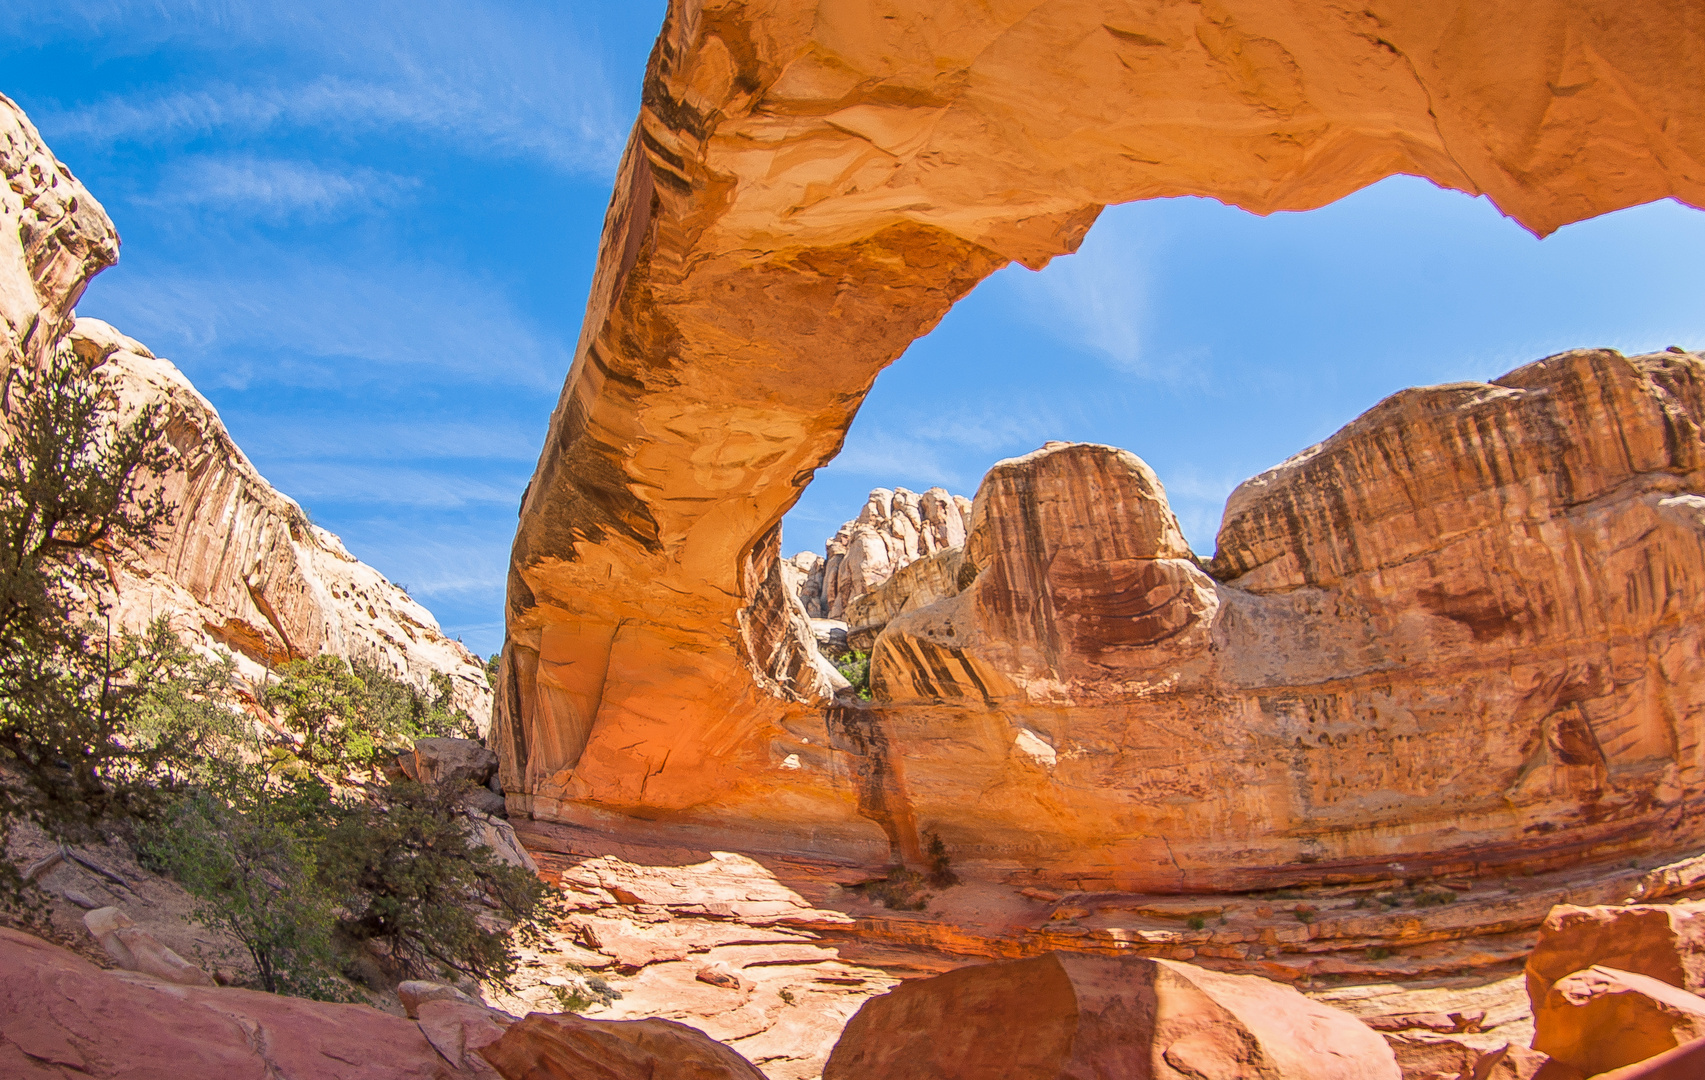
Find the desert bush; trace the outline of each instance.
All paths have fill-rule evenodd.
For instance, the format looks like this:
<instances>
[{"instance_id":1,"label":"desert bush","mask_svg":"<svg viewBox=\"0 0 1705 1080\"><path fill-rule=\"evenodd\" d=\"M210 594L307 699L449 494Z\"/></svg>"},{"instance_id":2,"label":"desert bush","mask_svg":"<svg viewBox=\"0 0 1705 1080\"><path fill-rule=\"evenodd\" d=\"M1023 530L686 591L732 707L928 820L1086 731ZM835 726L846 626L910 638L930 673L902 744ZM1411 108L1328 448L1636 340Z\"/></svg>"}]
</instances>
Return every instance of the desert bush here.
<instances>
[{"instance_id":1,"label":"desert bush","mask_svg":"<svg viewBox=\"0 0 1705 1080\"><path fill-rule=\"evenodd\" d=\"M834 661L835 667L849 682L860 700L871 700L870 675L870 657L869 653L854 650L849 652L839 660Z\"/></svg>"},{"instance_id":2,"label":"desert bush","mask_svg":"<svg viewBox=\"0 0 1705 1080\"><path fill-rule=\"evenodd\" d=\"M325 655L286 663L279 669L277 681L264 689L262 702L283 725L302 740L296 752L315 766L369 766L383 756L405 748L418 738L439 735L470 735L474 726L466 713L452 707L449 677L436 672L429 692L423 692L372 662L358 660L352 665L337 656Z\"/></svg>"},{"instance_id":3,"label":"desert bush","mask_svg":"<svg viewBox=\"0 0 1705 1080\"><path fill-rule=\"evenodd\" d=\"M381 941L402 975L431 978L441 969L507 986L517 966L516 943L536 943L562 913L561 898L533 873L504 863L471 839L468 819L460 808L462 793L451 787L402 782L343 816L327 833L319 850L321 879L336 898L342 913L338 928L350 941Z\"/></svg>"},{"instance_id":4,"label":"desert bush","mask_svg":"<svg viewBox=\"0 0 1705 1080\"><path fill-rule=\"evenodd\" d=\"M332 945L333 897L322 883L315 852L339 811L325 785L273 775L264 768L216 768L204 785L186 792L169 812L140 829L140 850L144 863L177 879L196 901L195 917L205 925L224 928L243 944L256 968L263 990L325 1000L349 1000L348 988L337 976L337 959Z\"/></svg>"},{"instance_id":5,"label":"desert bush","mask_svg":"<svg viewBox=\"0 0 1705 1080\"><path fill-rule=\"evenodd\" d=\"M923 875L908 869L903 865L896 865L889 870L885 877L853 886L853 890L891 910L908 911L924 911L932 895L924 891L925 879Z\"/></svg>"},{"instance_id":6,"label":"desert bush","mask_svg":"<svg viewBox=\"0 0 1705 1080\"><path fill-rule=\"evenodd\" d=\"M928 878L930 884L938 888L947 888L958 884L960 879L951 868L951 860L944 843L938 834L931 832L926 834L926 847L930 870Z\"/></svg>"},{"instance_id":7,"label":"desert bush","mask_svg":"<svg viewBox=\"0 0 1705 1080\"><path fill-rule=\"evenodd\" d=\"M126 424L113 420L102 407L105 388L66 349L53 355L38 372L21 363L12 367L10 433L0 453L0 759L8 779L0 787L0 843L13 820L28 818L59 839L86 839L103 818L132 811L153 794L146 777L162 750L157 744L135 746L122 736L138 705L138 696L100 628L83 622L109 580L101 555L116 546L149 543L175 512L153 482L172 465L159 408L144 409ZM0 896L12 901L22 895L23 883L10 864L0 860Z\"/></svg>"}]
</instances>

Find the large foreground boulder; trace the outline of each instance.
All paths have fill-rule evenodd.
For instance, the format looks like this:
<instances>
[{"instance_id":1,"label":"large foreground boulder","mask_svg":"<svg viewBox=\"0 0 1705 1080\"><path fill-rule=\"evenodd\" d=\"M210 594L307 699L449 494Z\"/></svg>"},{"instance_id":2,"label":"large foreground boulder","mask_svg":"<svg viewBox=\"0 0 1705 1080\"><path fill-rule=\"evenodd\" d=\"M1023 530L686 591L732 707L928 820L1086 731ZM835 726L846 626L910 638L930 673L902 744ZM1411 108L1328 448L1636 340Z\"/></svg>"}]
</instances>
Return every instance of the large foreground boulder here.
<instances>
[{"instance_id":1,"label":"large foreground boulder","mask_svg":"<svg viewBox=\"0 0 1705 1080\"><path fill-rule=\"evenodd\" d=\"M1535 1017L1534 1049L1589 1075L1629 1066L1705 1035L1705 1003L1696 996L1705 990L1705 903L1585 907L1559 905L1548 916L1526 966L1527 989Z\"/></svg>"},{"instance_id":2,"label":"large foreground boulder","mask_svg":"<svg viewBox=\"0 0 1705 1080\"><path fill-rule=\"evenodd\" d=\"M963 968L935 978L904 983L886 995L870 999L852 1019L825 1066L824 1080L931 1080L951 1076L1021 1080L1088 1077L1141 1077L1156 1080L1398 1080L1400 1072L1383 1038L1351 1015L1311 1001L1292 989L1254 976L1225 975L1174 961L1052 953L1038 958Z\"/></svg>"},{"instance_id":3,"label":"large foreground boulder","mask_svg":"<svg viewBox=\"0 0 1705 1080\"><path fill-rule=\"evenodd\" d=\"M765 1080L764 1075L736 1052L694 1028L665 1020L599 1021L568 1014L532 1014L509 1028L502 1037L478 1051L508 1080Z\"/></svg>"},{"instance_id":4,"label":"large foreground boulder","mask_svg":"<svg viewBox=\"0 0 1705 1080\"><path fill-rule=\"evenodd\" d=\"M108 972L61 948L14 930L0 928L0 1076L10 1080L64 1080L73 1077L101 1080L242 1080L277 1076L318 1080L439 1080L493 1076L483 1062L452 1063L442 1055L414 1021L388 1015L366 1006L322 1003L240 989L178 985L133 972Z\"/></svg>"}]
</instances>

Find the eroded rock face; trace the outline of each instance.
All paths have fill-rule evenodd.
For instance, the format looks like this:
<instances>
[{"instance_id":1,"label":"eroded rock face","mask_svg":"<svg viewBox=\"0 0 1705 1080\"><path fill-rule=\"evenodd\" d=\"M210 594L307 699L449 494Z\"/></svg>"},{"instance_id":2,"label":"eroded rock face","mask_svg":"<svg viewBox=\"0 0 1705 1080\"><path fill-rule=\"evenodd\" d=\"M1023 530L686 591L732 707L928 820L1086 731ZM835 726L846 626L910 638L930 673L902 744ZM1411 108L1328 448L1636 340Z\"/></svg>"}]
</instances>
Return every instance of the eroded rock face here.
<instances>
[{"instance_id":1,"label":"eroded rock face","mask_svg":"<svg viewBox=\"0 0 1705 1080\"><path fill-rule=\"evenodd\" d=\"M100 320L79 318L70 332L70 345L110 388L118 416L127 417L152 404L165 409L166 437L180 466L164 478L165 495L177 508L173 524L151 550L122 552L114 565L114 623L138 632L164 614L181 635L230 650L251 676L290 660L326 653L373 662L426 690L434 673L450 676L453 700L483 726L489 717L491 693L478 659L460 643L444 636L431 613L369 566L353 557L334 534L312 523L295 502L271 486L233 442L215 410L174 365Z\"/></svg>"},{"instance_id":2,"label":"eroded rock face","mask_svg":"<svg viewBox=\"0 0 1705 1080\"><path fill-rule=\"evenodd\" d=\"M501 1038L480 1048L479 1053L508 1080L538 1080L590 1076L620 1080L764 1080L763 1075L738 1054L691 1027L662 1019L619 1021L590 1020L572 1014L532 1015L508 1028Z\"/></svg>"},{"instance_id":3,"label":"eroded rock face","mask_svg":"<svg viewBox=\"0 0 1705 1080\"><path fill-rule=\"evenodd\" d=\"M118 261L119 237L100 204L51 153L28 118L10 99L0 94L0 236L18 241L0 243L0 380L6 380L14 363L37 367L65 337L74 317L73 308L92 276Z\"/></svg>"},{"instance_id":4,"label":"eroded rock face","mask_svg":"<svg viewBox=\"0 0 1705 1080\"><path fill-rule=\"evenodd\" d=\"M1146 737L1168 714L1119 703L1072 757L1060 719L965 713L954 759L931 751L899 777L885 748L928 740L920 717L822 716L833 681L812 675L808 633L784 633L786 590L771 583L775 524L838 446L874 376L978 282L1013 259L1035 267L1074 249L1103 204L1140 198L1206 194L1259 212L1315 207L1397 172L1480 193L1535 231L1669 195L1705 204L1697 103L1705 94L1704 32L1688 0L1619 8L1506 1L1461 10L1375 3L1350 12L1263 3L1123 5L1073 0L1056 4L672 5L649 70L638 123L618 175L579 350L521 515L510 574L507 650L497 712L504 786L525 810L570 822L621 812L739 832L791 832L790 844L855 853L888 846L860 791L917 789L916 814L989 854L1159 885L1211 876L1232 862L1363 867L1442 847L1474 851L1529 838L1559 810L1559 836L1628 834L1688 788L1649 771L1673 759L1644 720L1607 770L1638 777L1611 793L1580 745L1590 687L1603 688L1609 658L1521 663L1505 696L1447 664L1417 697L1387 677L1421 656L1371 633L1354 642L1309 629L1315 620L1356 626L1364 592L1261 591L1288 571L1234 553L1273 530L1233 525L1226 566L1252 577L1238 606L1248 636L1284 633L1244 651L1208 730ZM1141 648L1180 651L1230 623L1201 605L1226 599L1183 557L1147 559L1120 588L1154 597L1140 630L1103 641L1128 694L1162 687L1128 662ZM1457 593L1447 572L1429 614L1395 604L1384 611L1426 641L1479 631L1510 642L1503 594ZM1090 686L1047 655L1057 633L1108 634L1126 613L1111 609L1025 632L1014 682L1065 698ZM1524 733L1554 716L1538 744L1499 738L1478 757L1479 709L1511 706ZM1387 775L1339 783L1339 765L1391 750ZM1664 505L1661 535L1691 536L1686 501ZM1437 445L1465 478L1479 476L1470 442ZM1663 681L1685 680L1686 651L1664 656ZM969 827L989 790L991 827ZM936 783L948 765L977 779ZM1599 783L1603 800L1567 793ZM930 677L956 682L957 662Z\"/></svg>"},{"instance_id":5,"label":"eroded rock face","mask_svg":"<svg viewBox=\"0 0 1705 1080\"><path fill-rule=\"evenodd\" d=\"M1584 907L1560 905L1542 923L1539 939L1526 964L1527 988L1535 1019L1534 1048L1588 1075L1628 1066L1705 1035L1705 1002L1695 996L1705 990L1705 903Z\"/></svg>"},{"instance_id":6,"label":"eroded rock face","mask_svg":"<svg viewBox=\"0 0 1705 1080\"><path fill-rule=\"evenodd\" d=\"M824 1080L919 1080L947 1076L997 1076L1025 1080L1089 1076L1138 1076L1166 1080L1262 1076L1280 1080L1398 1080L1401 1073L1383 1038L1351 1016L1311 1001L1292 989L1252 976L1224 975L1170 960L1119 960L1054 953L1028 960L964 968L930 979L909 982L867 1002L853 1018L824 1068Z\"/></svg>"},{"instance_id":7,"label":"eroded rock face","mask_svg":"<svg viewBox=\"0 0 1705 1080\"><path fill-rule=\"evenodd\" d=\"M920 494L904 489L874 488L857 518L844 524L826 544L821 577L821 608L806 608L811 616L845 620L853 630L867 624L852 610L858 599L883 585L905 567L964 543L971 508L969 500L937 487ZM803 599L809 592L809 585L801 594Z\"/></svg>"},{"instance_id":8,"label":"eroded rock face","mask_svg":"<svg viewBox=\"0 0 1705 1080\"><path fill-rule=\"evenodd\" d=\"M889 757L905 763L887 786L916 822L966 849L1074 866L1125 888L1246 888L1275 875L1378 874L1394 860L1408 873L1554 861L1590 846L1639 852L1698 841L1680 810L1705 791L1688 726L1705 699L1697 635L1685 613L1705 586L1704 361L1678 352L1634 358L1586 350L1536 362L1497 381L1402 392L1325 441L1234 492L1209 576L1184 546L1158 485L1139 461L1105 447L1058 446L995 467L979 494L964 560L977 576L959 595L895 619L877 642L871 676Z\"/></svg>"},{"instance_id":9,"label":"eroded rock face","mask_svg":"<svg viewBox=\"0 0 1705 1080\"><path fill-rule=\"evenodd\" d=\"M251 1076L309 1076L331 1080L440 1080L447 1077L492 1077L495 1073L480 1060L457 1065L440 1055L415 1021L387 1015L367 1006L331 1004L238 989L179 985L128 972L106 972L65 950L16 931L0 927L0 1072L17 1080L55 1080L70 1075L116 1080L223 1080Z\"/></svg>"}]
</instances>

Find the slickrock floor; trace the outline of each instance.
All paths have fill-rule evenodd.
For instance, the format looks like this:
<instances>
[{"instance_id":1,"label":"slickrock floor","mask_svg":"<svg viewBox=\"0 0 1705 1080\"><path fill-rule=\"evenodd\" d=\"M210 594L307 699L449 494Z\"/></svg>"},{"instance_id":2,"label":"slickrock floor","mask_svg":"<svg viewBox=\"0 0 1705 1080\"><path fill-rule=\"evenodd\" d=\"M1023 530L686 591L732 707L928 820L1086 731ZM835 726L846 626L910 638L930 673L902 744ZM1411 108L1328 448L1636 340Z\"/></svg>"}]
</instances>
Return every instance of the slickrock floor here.
<instances>
[{"instance_id":1,"label":"slickrock floor","mask_svg":"<svg viewBox=\"0 0 1705 1080\"><path fill-rule=\"evenodd\" d=\"M1100 892L1052 892L1012 880L981 878L929 893L924 911L892 911L858 889L881 871L801 858L748 855L634 842L564 825L518 820L514 826L548 878L564 885L576 910L546 947L529 952L517 995L491 995L492 1004L516 1012L561 1010L559 987L596 972L624 996L610 1006L587 1009L589 1016L614 1019L661 1016L690 1024L735 1047L775 1080L815 1078L842 1028L863 1001L900 981L991 959L1033 955L1055 949L1159 956L1278 979L1362 1017L1485 1012L1479 1031L1409 1032L1405 1038L1450 1040L1483 1049L1531 1040L1532 1027L1520 971L1540 919L1557 903L1594 904L1687 897L1705 890L1705 858L1501 879L1392 880L1333 887L1224 896L1159 897Z\"/></svg>"}]
</instances>

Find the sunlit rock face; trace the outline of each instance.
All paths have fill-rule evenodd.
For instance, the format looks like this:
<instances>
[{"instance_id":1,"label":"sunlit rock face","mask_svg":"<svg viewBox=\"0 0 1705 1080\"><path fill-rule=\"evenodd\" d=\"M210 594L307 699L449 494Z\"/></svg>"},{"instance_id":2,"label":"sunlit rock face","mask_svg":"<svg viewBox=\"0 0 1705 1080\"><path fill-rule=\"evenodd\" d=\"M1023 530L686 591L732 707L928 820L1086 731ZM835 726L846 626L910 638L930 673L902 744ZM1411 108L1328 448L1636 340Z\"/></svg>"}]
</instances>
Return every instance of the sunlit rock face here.
<instances>
[{"instance_id":1,"label":"sunlit rock face","mask_svg":"<svg viewBox=\"0 0 1705 1080\"><path fill-rule=\"evenodd\" d=\"M971 501L936 486L920 494L904 489L875 488L856 518L845 523L826 544L820 579L818 609L807 611L815 617L845 620L852 626L861 625L862 614L853 610L856 600L883 585L908 565L964 543ZM802 591L802 599L811 593L809 584Z\"/></svg>"},{"instance_id":2,"label":"sunlit rock face","mask_svg":"<svg viewBox=\"0 0 1705 1080\"><path fill-rule=\"evenodd\" d=\"M66 336L74 317L72 309L92 277L118 260L119 236L99 203L51 153L28 118L10 99L0 94L0 235L0 362L0 378L6 378L15 364L38 366Z\"/></svg>"},{"instance_id":3,"label":"sunlit rock face","mask_svg":"<svg viewBox=\"0 0 1705 1080\"><path fill-rule=\"evenodd\" d=\"M1705 599L1705 363L1695 354L1577 351L1531 364L1495 382L1403 391L1326 441L1241 486L1230 499L1216 557L1204 570L1186 549L1154 476L1132 456L1100 446L1060 445L996 466L979 492L965 562L975 578L960 595L895 619L877 641L871 681L912 819L991 859L1058 865L1126 889L1213 889L1378 872L1396 862L1412 873L1542 864L1697 844L1705 834L1687 823L1705 788L1698 746L1705 680L1695 606Z\"/></svg>"},{"instance_id":4,"label":"sunlit rock face","mask_svg":"<svg viewBox=\"0 0 1705 1080\"><path fill-rule=\"evenodd\" d=\"M123 551L114 561L113 611L116 625L139 631L161 615L181 634L233 653L251 676L291 660L327 653L374 664L425 690L436 672L450 676L454 702L483 726L490 716L491 693L481 663L464 645L443 635L432 613L374 569L351 555L336 535L312 523L299 505L270 485L234 443L215 410L174 365L100 320L79 318L68 336L71 346L113 394L116 415L124 419L153 404L164 410L166 439L175 452L175 469L164 478L165 497L178 509L158 545L143 551Z\"/></svg>"},{"instance_id":5,"label":"sunlit rock face","mask_svg":"<svg viewBox=\"0 0 1705 1080\"><path fill-rule=\"evenodd\" d=\"M112 552L114 626L139 631L160 615L193 641L230 650L251 677L286 660L325 653L368 660L424 688L436 672L450 676L455 702L483 725L490 714L491 693L478 660L461 643L445 638L431 614L373 569L352 557L336 536L312 524L297 504L268 484L231 440L212 406L172 364L98 319L77 319L72 309L91 277L118 260L118 236L101 206L53 155L21 109L0 95L0 246L0 434L14 405L12 372L15 365L37 366L56 349L68 344L103 384L117 418L128 418L147 405L161 406L178 468L164 479L166 498L178 508L162 543L151 550Z\"/></svg>"},{"instance_id":6,"label":"sunlit rock face","mask_svg":"<svg viewBox=\"0 0 1705 1080\"><path fill-rule=\"evenodd\" d=\"M522 512L512 558L497 733L516 810L615 827L632 814L758 843L884 856L938 805L927 765L888 753L932 704L870 714L832 704L826 678L779 688L777 673L814 671L807 633L781 633L788 590L774 585L776 524L834 453L875 376L979 281L1014 259L1034 268L1075 248L1105 203L1200 194L1260 212L1317 207L1395 172L1486 195L1535 232L1668 195L1704 204L1705 27L1687 0L1627 5L1496 2L1463 7L1377 2L1350 10L1248 0L1181 3L673 3L648 70L640 115L617 178L579 348ZM980 849L992 857L1121 870L1144 881L1213 876L1207 857L1363 859L1438 849L1525 838L1550 797L1524 788L1494 812L1489 773L1469 808L1454 807L1475 752L1537 762L1537 746L1466 752L1458 742L1496 724L1471 712L1503 701L1466 676L1438 675L1436 700L1409 705L1416 734L1355 741L1367 717L1334 711L1376 699L1384 665L1433 663L1404 643L1475 631L1440 614L1391 615L1398 639L1360 643L1311 623L1361 615L1309 607L1317 585L1262 592L1289 571L1252 546L1249 566L1224 564L1236 604L1183 554L1124 556L1118 587L1154 595L1141 630L1109 637L1126 600L1048 631L1012 592L1011 694L1087 695L1097 665L1109 671L1104 694L1157 693L1211 668L1232 687L1264 687L1239 724L1199 732L1185 716L1176 741L1110 743L1087 795L1046 773L1048 727L1025 728L1032 753L1005 763L1018 736L997 710L982 710L947 789L991 809ZM1345 760L1401 744L1420 756L1391 770L1389 806L1338 794L1339 755L1308 752L1329 718ZM1603 836L1657 813L1615 786L1556 835ZM1214 841L1172 860L1154 823L1131 814L1156 804ZM1226 770L1173 762L1185 744L1253 765L1248 784L1225 790ZM1222 661L1214 641L1237 619L1274 645ZM1285 730L1283 769L1233 731ZM1324 706L1299 688L1352 676L1369 684ZM1280 531L1237 512L1228 535L1264 545ZM1443 571L1437 610L1482 611ZM1057 636L1106 646L1093 662L1069 650L1041 668ZM1137 660L1165 653L1184 667L1163 677ZM1082 581L1049 580L1057 590L1100 587L1087 568ZM1091 768L1053 746L1057 769ZM1536 764L1523 784L1549 783L1550 765ZM1071 829L1049 841L1056 805ZM1359 814L1355 845L1335 830ZM988 760L973 784L963 760Z\"/></svg>"}]
</instances>

